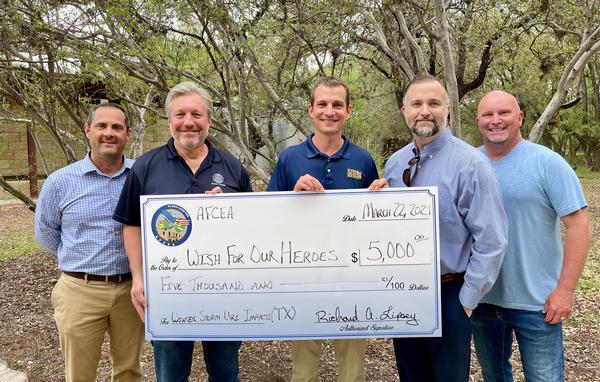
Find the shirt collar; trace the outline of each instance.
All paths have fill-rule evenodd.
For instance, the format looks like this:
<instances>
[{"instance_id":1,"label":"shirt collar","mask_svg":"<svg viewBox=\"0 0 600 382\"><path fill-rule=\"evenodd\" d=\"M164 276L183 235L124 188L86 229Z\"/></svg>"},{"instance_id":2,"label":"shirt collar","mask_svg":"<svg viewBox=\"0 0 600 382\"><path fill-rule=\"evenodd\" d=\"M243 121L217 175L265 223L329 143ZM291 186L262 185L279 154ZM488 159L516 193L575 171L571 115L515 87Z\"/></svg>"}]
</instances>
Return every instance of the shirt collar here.
<instances>
[{"instance_id":1,"label":"shirt collar","mask_svg":"<svg viewBox=\"0 0 600 382\"><path fill-rule=\"evenodd\" d=\"M213 146L207 138L204 143L207 145L208 151L207 157L210 162L215 163L221 161L221 157L218 151L213 148ZM167 159L174 159L179 158L183 159L178 153L174 145L174 138L171 137L167 143Z\"/></svg>"},{"instance_id":2,"label":"shirt collar","mask_svg":"<svg viewBox=\"0 0 600 382\"><path fill-rule=\"evenodd\" d=\"M312 140L314 133L313 133L305 140L306 148L305 154L307 158L313 158L320 155L320 156L334 158L338 158L351 159L350 141L345 135L341 135L344 142L341 148L332 155L328 156L325 154L319 151L313 143Z\"/></svg>"},{"instance_id":3,"label":"shirt collar","mask_svg":"<svg viewBox=\"0 0 600 382\"><path fill-rule=\"evenodd\" d=\"M450 128L446 127L445 131L444 131L433 141L424 147L420 152L420 156L427 156L432 155L438 152L450 139L452 135ZM415 152L417 146L415 141L413 139L413 152Z\"/></svg>"},{"instance_id":4,"label":"shirt collar","mask_svg":"<svg viewBox=\"0 0 600 382\"><path fill-rule=\"evenodd\" d=\"M82 165L81 169L83 174L86 174L91 172L95 172L102 175L106 175L95 166L90 157L91 153L92 152L88 152L85 156L82 161ZM123 163L120 169L116 173L111 176L115 177L123 173L127 169L131 169L134 162L133 160L125 157L123 157L124 159Z\"/></svg>"}]
</instances>

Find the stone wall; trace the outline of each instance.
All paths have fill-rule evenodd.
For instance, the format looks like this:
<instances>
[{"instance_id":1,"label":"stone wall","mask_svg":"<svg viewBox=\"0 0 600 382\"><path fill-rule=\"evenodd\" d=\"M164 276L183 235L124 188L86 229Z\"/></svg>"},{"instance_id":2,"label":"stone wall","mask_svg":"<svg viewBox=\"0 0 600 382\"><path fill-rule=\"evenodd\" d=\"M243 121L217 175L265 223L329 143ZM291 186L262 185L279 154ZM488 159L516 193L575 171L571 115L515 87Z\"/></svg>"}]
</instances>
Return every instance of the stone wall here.
<instances>
[{"instance_id":1,"label":"stone wall","mask_svg":"<svg viewBox=\"0 0 600 382\"><path fill-rule=\"evenodd\" d=\"M0 175L10 178L14 177L27 178L29 173L28 164L27 133L26 134L27 124L18 122L0 122ZM38 174L43 177L67 164L66 158L58 143L47 131L38 125L34 126L34 132L40 145L36 150ZM165 121L156 126L149 126L144 137L143 148L144 152L165 143L170 135ZM59 124L61 128L83 139L83 133L66 118ZM80 143L72 142L71 146L75 152L76 158L82 158L87 149ZM129 147L126 147L126 155L129 151Z\"/></svg>"}]
</instances>

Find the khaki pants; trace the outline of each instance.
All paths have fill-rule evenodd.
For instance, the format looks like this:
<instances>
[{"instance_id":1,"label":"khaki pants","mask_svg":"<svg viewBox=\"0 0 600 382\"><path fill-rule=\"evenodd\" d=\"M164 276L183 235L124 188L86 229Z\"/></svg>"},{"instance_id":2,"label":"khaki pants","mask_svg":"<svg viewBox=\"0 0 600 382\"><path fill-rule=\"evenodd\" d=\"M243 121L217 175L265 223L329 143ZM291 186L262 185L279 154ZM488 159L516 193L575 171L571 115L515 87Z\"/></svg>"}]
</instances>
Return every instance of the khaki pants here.
<instances>
[{"instance_id":1,"label":"khaki pants","mask_svg":"<svg viewBox=\"0 0 600 382\"><path fill-rule=\"evenodd\" d=\"M365 382L364 359L366 348L366 340L362 339L348 339L346 340L332 340L334 347L335 357L337 361L339 373L338 382ZM292 377L291 382L318 382L319 368L321 353L322 340L291 341L292 355Z\"/></svg>"},{"instance_id":2,"label":"khaki pants","mask_svg":"<svg viewBox=\"0 0 600 382\"><path fill-rule=\"evenodd\" d=\"M98 362L101 356L101 348L107 330L110 337L110 354L113 366L112 381L125 382L141 380L140 355L143 342L144 326L132 304L130 295L131 281L116 283L108 283L96 281L87 281L62 274L52 292L51 298L54 309L54 317L58 329L61 348L65 362L66 382L95 382Z\"/></svg>"}]
</instances>

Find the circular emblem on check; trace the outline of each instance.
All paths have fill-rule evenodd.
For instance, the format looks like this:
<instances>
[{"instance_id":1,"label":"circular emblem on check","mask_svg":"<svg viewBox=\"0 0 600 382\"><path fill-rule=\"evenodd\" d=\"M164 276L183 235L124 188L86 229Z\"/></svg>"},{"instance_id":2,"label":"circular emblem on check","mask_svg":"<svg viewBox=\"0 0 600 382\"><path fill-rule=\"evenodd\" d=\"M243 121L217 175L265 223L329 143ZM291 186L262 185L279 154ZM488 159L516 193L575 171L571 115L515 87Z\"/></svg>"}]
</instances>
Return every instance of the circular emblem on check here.
<instances>
[{"instance_id":1,"label":"circular emblem on check","mask_svg":"<svg viewBox=\"0 0 600 382\"><path fill-rule=\"evenodd\" d=\"M189 213L183 208L174 204L168 204L159 208L154 214L152 218L152 231L155 238L164 245L169 246L176 246L185 242L191 233L192 227L192 223Z\"/></svg>"}]
</instances>

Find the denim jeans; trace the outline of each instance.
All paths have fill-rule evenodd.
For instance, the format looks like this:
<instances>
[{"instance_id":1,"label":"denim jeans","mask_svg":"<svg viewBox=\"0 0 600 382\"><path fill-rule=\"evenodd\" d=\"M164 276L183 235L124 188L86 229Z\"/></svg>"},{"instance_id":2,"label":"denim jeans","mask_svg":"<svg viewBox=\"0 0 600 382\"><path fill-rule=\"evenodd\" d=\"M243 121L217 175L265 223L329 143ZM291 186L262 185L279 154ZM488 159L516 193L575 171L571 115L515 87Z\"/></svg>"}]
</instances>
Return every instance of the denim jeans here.
<instances>
[{"instance_id":1,"label":"denim jeans","mask_svg":"<svg viewBox=\"0 0 600 382\"><path fill-rule=\"evenodd\" d=\"M194 344L194 341L152 341L154 353L157 382L187 382L190 374ZM203 341L202 343L204 356L209 382L239 382L238 374L239 370L238 359L238 353L242 342L236 341Z\"/></svg>"},{"instance_id":2,"label":"denim jeans","mask_svg":"<svg viewBox=\"0 0 600 382\"><path fill-rule=\"evenodd\" d=\"M549 324L544 321L544 314L540 311L531 311L510 309L488 304L480 304L475 310L472 316L473 331L477 357L480 364L485 382L513 382L511 359L512 350L513 332L516 338L519 348L524 375L527 382L564 382L564 363L562 329L562 324Z\"/></svg>"}]
</instances>

